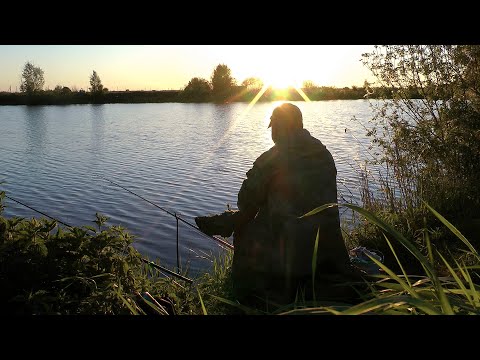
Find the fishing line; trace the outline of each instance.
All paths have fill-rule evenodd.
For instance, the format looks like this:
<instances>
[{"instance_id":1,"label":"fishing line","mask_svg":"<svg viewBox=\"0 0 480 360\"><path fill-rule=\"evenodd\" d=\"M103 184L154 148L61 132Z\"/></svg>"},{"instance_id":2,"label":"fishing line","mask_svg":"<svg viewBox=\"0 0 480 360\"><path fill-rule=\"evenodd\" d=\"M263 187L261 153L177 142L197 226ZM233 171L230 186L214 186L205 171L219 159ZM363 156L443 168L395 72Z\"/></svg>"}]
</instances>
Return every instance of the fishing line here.
<instances>
[{"instance_id":1,"label":"fishing line","mask_svg":"<svg viewBox=\"0 0 480 360\"><path fill-rule=\"evenodd\" d=\"M139 195L117 183L103 176L96 174L93 175L104 179L112 184L121 188L147 202L179 220L196 230L202 235L206 237L214 240L233 250L234 246L227 242L217 237L208 235L204 233L196 226L192 224L185 220L175 213L173 213L162 207L143 197Z\"/></svg>"},{"instance_id":2,"label":"fishing line","mask_svg":"<svg viewBox=\"0 0 480 360\"><path fill-rule=\"evenodd\" d=\"M73 228L73 226L72 226L53 217L52 217L45 213L35 209L34 208L19 201L5 194L4 195L5 197L19 204L45 216L69 228Z\"/></svg>"},{"instance_id":3,"label":"fishing line","mask_svg":"<svg viewBox=\"0 0 480 360\"><path fill-rule=\"evenodd\" d=\"M162 207L161 207L147 199L118 184L104 177L97 174L93 174L94 176L98 176L111 183L125 190L147 202L158 208L182 222L198 231L202 236L212 239L216 241L230 249L233 249L233 245L221 239L214 236L209 236L204 233L196 226L190 223L175 213L173 213ZM49 155L45 157L50 157L52 160L60 162L60 159ZM18 203L24 206L29 208L29 206L18 201ZM45 216L52 218L44 213L37 211L38 212ZM14 151L10 149L4 149L10 152L14 153ZM68 227L71 227L59 221L58 222ZM87 148L87 152L92 150ZM36 211L35 210L31 208L32 210ZM16 200L10 199L14 201Z\"/></svg>"}]
</instances>

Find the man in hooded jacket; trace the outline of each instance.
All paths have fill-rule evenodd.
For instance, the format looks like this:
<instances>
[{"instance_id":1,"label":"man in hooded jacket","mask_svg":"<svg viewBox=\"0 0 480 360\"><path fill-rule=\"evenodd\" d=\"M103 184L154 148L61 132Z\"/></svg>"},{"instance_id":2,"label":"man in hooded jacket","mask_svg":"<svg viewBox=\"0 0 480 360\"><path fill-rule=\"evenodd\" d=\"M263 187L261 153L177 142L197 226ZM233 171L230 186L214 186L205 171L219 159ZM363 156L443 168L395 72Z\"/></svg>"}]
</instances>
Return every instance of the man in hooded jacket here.
<instances>
[{"instance_id":1,"label":"man in hooded jacket","mask_svg":"<svg viewBox=\"0 0 480 360\"><path fill-rule=\"evenodd\" d=\"M274 146L257 158L242 184L237 200L238 212L228 212L227 234L234 230L234 250L232 272L234 294L239 301L246 303L255 298L281 303L289 303L300 297L305 299L344 300L352 294L351 289L340 285L351 271L348 253L341 233L338 207L334 206L310 216L301 217L310 211L324 204L337 202L336 169L332 155L322 143L303 128L303 117L299 108L291 103L284 103L274 109L270 118L270 125ZM207 230L206 217L197 217L196 221L202 231L213 233L212 229ZM227 217L218 217L210 223L220 222Z\"/></svg>"}]
</instances>

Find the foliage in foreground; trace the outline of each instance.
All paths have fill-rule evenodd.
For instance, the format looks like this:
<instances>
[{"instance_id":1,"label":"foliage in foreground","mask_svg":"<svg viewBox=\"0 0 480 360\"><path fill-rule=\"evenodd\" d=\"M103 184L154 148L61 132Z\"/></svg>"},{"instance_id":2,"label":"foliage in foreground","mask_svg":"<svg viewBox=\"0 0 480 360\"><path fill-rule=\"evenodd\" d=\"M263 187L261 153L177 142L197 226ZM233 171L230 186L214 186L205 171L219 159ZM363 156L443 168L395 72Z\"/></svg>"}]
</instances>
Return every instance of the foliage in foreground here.
<instances>
[{"instance_id":1,"label":"foliage in foreground","mask_svg":"<svg viewBox=\"0 0 480 360\"><path fill-rule=\"evenodd\" d=\"M381 89L393 89L389 96L382 90L380 100L371 103L373 115L365 129L373 142L366 157L366 168L359 174L362 178L361 194L363 207L375 214L410 241L425 255L428 251L426 239L427 234L431 243L450 263L457 259L466 259L466 266L476 261L475 257L460 250L462 243L458 237L444 226L423 203L425 201L444 216L471 241L477 249L480 245L478 235L480 224L478 213L480 206L479 128L480 122L480 79L478 70L480 65L480 47L476 45L389 45L376 47L372 52L363 55L363 63L372 73ZM397 256L408 273L427 275L419 261L397 242L392 243L396 256L391 252L381 229L370 222L365 221L347 234L348 242L379 250L385 254L385 264L395 271L400 271ZM437 266L444 266L443 261L437 257Z\"/></svg>"},{"instance_id":2,"label":"foliage in foreground","mask_svg":"<svg viewBox=\"0 0 480 360\"><path fill-rule=\"evenodd\" d=\"M452 264L432 245L428 231L424 231L427 254L423 254L415 245L404 237L401 233L371 212L357 206L349 204L343 204L347 207L357 212L368 221L381 229L386 243L397 261L400 272L396 273L373 257L369 258L382 270L382 274L370 276L369 291L363 295L365 299L362 303L346 307L319 306L307 307L303 306L286 313L309 314L325 313L354 315L363 314L395 314L404 315L409 314L452 315L456 314L465 315L480 315L480 288L479 284L480 256L477 251L467 239L446 219L427 204L424 205L438 220L456 236L463 245L463 251L465 255L473 259L474 265L467 266L463 258L457 259L453 258ZM420 276L406 272L392 245L394 241L404 247L423 269L426 275ZM327 208L339 204L328 204L311 211L308 215L312 215ZM442 267L446 270L446 275L440 276L438 270Z\"/></svg>"},{"instance_id":3,"label":"foliage in foreground","mask_svg":"<svg viewBox=\"0 0 480 360\"><path fill-rule=\"evenodd\" d=\"M408 221L413 222L429 215L428 211L418 215L418 210L426 210L422 205L423 199L465 233L476 235L479 223L478 213L480 206L480 129L480 45L390 45L376 47L372 53L363 55L363 63L372 72L381 88L393 88L392 97L372 104L373 117L367 133L382 155L370 163L381 167L380 181L381 185L380 200L375 201L369 196L363 196L363 206L371 209L381 207L391 214L399 214ZM420 95L414 99L410 96L413 90ZM472 243L478 239L472 238Z\"/></svg>"},{"instance_id":4,"label":"foliage in foreground","mask_svg":"<svg viewBox=\"0 0 480 360\"><path fill-rule=\"evenodd\" d=\"M242 306L230 298L224 288L211 287L212 293L203 296L203 299L214 298L218 309L219 300L232 308L226 310L230 313L234 307L238 313L253 314L306 315L328 314L347 315L378 314L385 315L480 315L480 255L468 240L446 219L426 203L425 206L458 240L463 246L463 256L452 257L450 262L437 250L430 240L430 231L423 230L426 254L394 228L373 213L355 205L342 204L352 210L357 212L367 221L378 228L382 233L386 244L397 262L398 272L394 271L373 257L369 257L381 270L381 274L365 276L367 290L361 295L363 301L354 305L342 303L326 303L319 301L306 300L299 298L295 303L284 306L271 304L271 311L267 312ZM417 261L426 275L413 274L406 271L393 246L394 242L410 254L411 261ZM327 208L339 204L326 204L303 216L312 215ZM214 293L219 289L223 290L224 298ZM209 314L209 303L205 305L204 313Z\"/></svg>"},{"instance_id":5,"label":"foliage in foreground","mask_svg":"<svg viewBox=\"0 0 480 360\"><path fill-rule=\"evenodd\" d=\"M0 308L0 313L9 314L116 314L167 313L171 297L180 305L179 297L184 296L180 284L160 276L156 270L143 263L140 254L132 247L133 237L121 227L115 226L108 227L104 225L106 218L97 214L96 228L89 226L64 229L58 226L55 221L44 219L0 218ZM176 311L188 311L188 308L174 308L169 311ZM177 286L174 297L170 289Z\"/></svg>"},{"instance_id":6,"label":"foliage in foreground","mask_svg":"<svg viewBox=\"0 0 480 360\"><path fill-rule=\"evenodd\" d=\"M425 247L420 249L395 228L372 212L351 204L341 204L359 214L365 221L374 226L382 233L385 244L396 261L396 271L370 256L371 260L382 271L376 275L364 275L366 291L359 295L363 299L359 304L333 303L304 299L300 296L292 305L269 304L269 311L243 306L234 300L231 294L231 285L228 273L231 262L231 257L221 266L216 267L213 274L206 274L197 289L204 314L258 314L281 315L324 315L328 314L347 315L377 314L382 315L480 315L480 256L471 243L446 219L427 204L424 204L430 213L449 231L456 237L462 249L450 249L458 255L448 257L444 256L431 241L431 231L425 228L421 232L424 238ZM418 267L423 270L421 275L407 271L395 248L402 248L410 257L409 262L418 262ZM339 206L339 204L326 204L303 216L309 216L332 206Z\"/></svg>"},{"instance_id":7,"label":"foliage in foreground","mask_svg":"<svg viewBox=\"0 0 480 360\"><path fill-rule=\"evenodd\" d=\"M79 228L62 229L53 221L42 219L0 218L0 314L146 314L167 315L278 314L282 315L303 314L480 314L480 290L479 281L480 257L477 251L465 237L450 223L433 209L426 205L430 212L460 240L465 257L455 257L449 262L432 244L428 231L424 232L426 247L425 254L398 231L373 213L351 204L344 204L381 230L384 235L385 242L398 262L398 272L371 258L382 271L381 275L366 276L367 291L361 294L363 301L355 305L343 303L326 303L303 299L300 295L295 303L285 305L271 304L263 309L245 307L236 301L232 294L231 272L232 252L227 252L225 256L213 260L213 270L200 277L191 285L174 278L166 278L155 268L143 262L141 256L132 246L133 237L121 227L105 225L106 218L97 214L96 227L86 226ZM424 270L425 275L412 274L406 271L394 248L393 243L400 244ZM309 212L313 214L339 204L328 204ZM440 264L445 272L439 274ZM465 263L468 256L471 266Z\"/></svg>"}]
</instances>

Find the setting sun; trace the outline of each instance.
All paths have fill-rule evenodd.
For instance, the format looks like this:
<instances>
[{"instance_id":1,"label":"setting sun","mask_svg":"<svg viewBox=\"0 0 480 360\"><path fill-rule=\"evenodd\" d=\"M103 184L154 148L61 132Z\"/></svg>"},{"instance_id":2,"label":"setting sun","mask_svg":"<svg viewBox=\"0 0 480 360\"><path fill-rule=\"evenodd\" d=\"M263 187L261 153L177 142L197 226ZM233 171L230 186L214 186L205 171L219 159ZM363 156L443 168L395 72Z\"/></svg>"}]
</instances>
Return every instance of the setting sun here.
<instances>
[{"instance_id":1,"label":"setting sun","mask_svg":"<svg viewBox=\"0 0 480 360\"><path fill-rule=\"evenodd\" d=\"M269 87L270 85L274 89L279 90L283 90L287 89L291 87L297 88L301 88L303 81L300 79L296 78L295 74L290 73L286 72L286 69L278 69L274 68L268 72L264 74L261 78L263 81L265 86Z\"/></svg>"},{"instance_id":2,"label":"setting sun","mask_svg":"<svg viewBox=\"0 0 480 360\"><path fill-rule=\"evenodd\" d=\"M274 90L284 90L292 87L297 88L301 88L304 80L306 80L304 70L299 64L298 52L288 49L287 51L285 47L274 46L270 46L263 49L263 53L259 56L254 57L256 65L251 67L257 70L258 76L268 88L271 86Z\"/></svg>"}]
</instances>

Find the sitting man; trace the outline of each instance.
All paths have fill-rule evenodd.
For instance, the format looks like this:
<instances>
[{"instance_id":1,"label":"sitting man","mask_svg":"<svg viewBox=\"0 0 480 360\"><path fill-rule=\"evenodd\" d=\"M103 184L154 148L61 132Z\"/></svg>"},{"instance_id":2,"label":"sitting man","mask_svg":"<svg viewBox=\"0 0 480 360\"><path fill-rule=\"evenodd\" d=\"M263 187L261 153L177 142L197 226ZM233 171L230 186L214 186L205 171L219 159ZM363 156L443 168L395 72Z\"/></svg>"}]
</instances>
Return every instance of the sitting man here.
<instances>
[{"instance_id":1,"label":"sitting man","mask_svg":"<svg viewBox=\"0 0 480 360\"><path fill-rule=\"evenodd\" d=\"M306 213L324 204L337 202L336 169L333 157L323 144L303 128L303 117L299 108L291 103L284 103L274 109L270 118L270 124L274 146L257 158L242 184L237 201L238 211L228 211L220 215L195 218L200 230L210 235L230 236L233 231L234 251L232 269L234 294L241 303L248 303L257 298L287 305L297 299L318 299L340 301L348 301L352 294L352 287L340 286L352 273L348 253L341 233L338 207L331 207L314 215L302 217ZM313 273L314 250L318 235L315 263L315 273Z\"/></svg>"}]
</instances>

